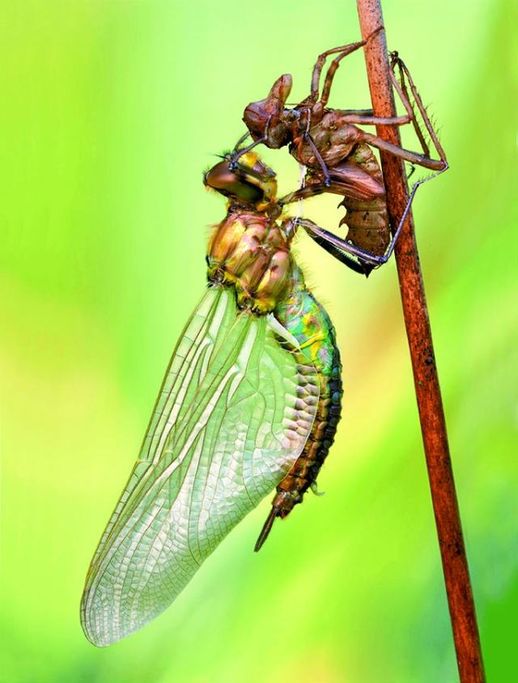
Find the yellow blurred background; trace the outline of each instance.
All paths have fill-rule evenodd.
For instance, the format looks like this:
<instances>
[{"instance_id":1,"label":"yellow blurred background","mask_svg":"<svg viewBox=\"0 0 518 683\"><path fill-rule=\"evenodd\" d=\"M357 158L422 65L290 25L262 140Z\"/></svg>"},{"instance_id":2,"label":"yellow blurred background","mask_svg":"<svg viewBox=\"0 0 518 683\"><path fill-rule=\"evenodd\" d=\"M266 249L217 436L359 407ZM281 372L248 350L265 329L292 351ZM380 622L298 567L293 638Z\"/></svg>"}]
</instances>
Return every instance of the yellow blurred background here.
<instances>
[{"instance_id":1,"label":"yellow blurred background","mask_svg":"<svg viewBox=\"0 0 518 683\"><path fill-rule=\"evenodd\" d=\"M355 2L258 3L161 0L28 0L4 4L0 10L1 102L0 302L1 442L2 455L0 680L12 683L209 683L305 681L312 683L442 683L456 680L456 668L403 325L394 262L366 280L346 269L301 235L297 248L309 281L336 324L344 367L344 412L336 443L318 481L324 497L310 496L273 534L258 556L251 551L269 504L268 499L237 528L207 562L171 609L141 632L107 650L97 650L82 636L77 609L89 559L135 458L172 346L204 288L206 227L224 217L224 202L202 188L202 172L243 133L242 110L249 101L261 99L282 72L294 74L293 102L307 95L311 67L319 51L359 38ZM389 45L405 58L438 124L452 170L420 190L415 202L416 223L489 682L518 681L515 648L518 606L517 465L517 235L516 116L517 98L516 6L508 0L414 2L386 0L384 8ZM369 107L361 54L345 61L336 77L331 106ZM280 174L282 191L295 187L299 169L285 150L264 155ZM304 214L333 229L342 214L334 199L305 203Z\"/></svg>"}]
</instances>

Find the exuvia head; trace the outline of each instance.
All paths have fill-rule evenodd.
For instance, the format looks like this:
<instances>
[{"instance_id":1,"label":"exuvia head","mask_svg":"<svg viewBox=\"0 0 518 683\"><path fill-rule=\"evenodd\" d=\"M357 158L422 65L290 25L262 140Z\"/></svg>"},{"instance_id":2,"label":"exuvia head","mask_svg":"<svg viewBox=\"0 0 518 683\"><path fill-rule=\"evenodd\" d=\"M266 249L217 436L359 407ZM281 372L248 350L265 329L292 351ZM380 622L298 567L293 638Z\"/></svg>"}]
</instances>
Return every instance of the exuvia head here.
<instances>
[{"instance_id":1,"label":"exuvia head","mask_svg":"<svg viewBox=\"0 0 518 683\"><path fill-rule=\"evenodd\" d=\"M243 119L254 140L264 139L264 145L275 149L285 146L290 140L289 131L290 127L285 106L292 87L292 75L284 74L275 81L266 99L248 104L244 112Z\"/></svg>"},{"instance_id":2,"label":"exuvia head","mask_svg":"<svg viewBox=\"0 0 518 683\"><path fill-rule=\"evenodd\" d=\"M253 152L249 152L242 155L235 164L235 168L231 168L230 164L233 159L230 154L224 156L223 160L215 165L204 174L204 184L208 187L217 191L237 203L264 212L268 207L276 205L277 182L275 172L260 160L257 154Z\"/></svg>"}]
</instances>

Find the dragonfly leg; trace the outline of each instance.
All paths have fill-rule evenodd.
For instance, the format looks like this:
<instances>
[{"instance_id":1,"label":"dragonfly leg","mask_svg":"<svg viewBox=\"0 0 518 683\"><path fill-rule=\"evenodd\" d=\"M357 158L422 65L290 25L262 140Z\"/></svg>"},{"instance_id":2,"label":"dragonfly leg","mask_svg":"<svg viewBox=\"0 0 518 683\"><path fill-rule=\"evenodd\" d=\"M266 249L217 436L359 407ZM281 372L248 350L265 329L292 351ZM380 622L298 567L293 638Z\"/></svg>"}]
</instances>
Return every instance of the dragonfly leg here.
<instances>
[{"instance_id":1,"label":"dragonfly leg","mask_svg":"<svg viewBox=\"0 0 518 683\"><path fill-rule=\"evenodd\" d=\"M420 144L422 153L410 151L387 142L377 136L361 131L361 136L364 142L381 150L399 157L408 162L439 172L443 172L448 169L448 162L443 148L413 80L408 68L396 52L392 52L390 56L391 60L391 77L393 85L405 107L408 117L396 117L392 120L376 117L347 115L347 121L352 124L379 124L398 125L398 118L407 118L411 121ZM439 159L433 159L423 131L417 117L410 97L409 90L424 124L426 131L429 135ZM399 72L399 80L395 75L396 67Z\"/></svg>"},{"instance_id":2,"label":"dragonfly leg","mask_svg":"<svg viewBox=\"0 0 518 683\"><path fill-rule=\"evenodd\" d=\"M444 171L439 171L438 173L430 175L414 183L409 194L408 200L398 225L392 236L391 241L383 257L385 262L389 259L393 252L398 238L409 212L414 198L418 188L424 183L432 179Z\"/></svg>"},{"instance_id":3,"label":"dragonfly leg","mask_svg":"<svg viewBox=\"0 0 518 683\"><path fill-rule=\"evenodd\" d=\"M410 73L406 65L396 52L390 53L391 65L390 75L393 86L405 108L406 116L382 117L376 116L371 112L352 112L344 111L343 121L353 125L387 125L400 126L411 122L421 147L422 153L413 152L385 142L378 137L362 131L363 141L377 148L395 155L407 161L438 171L445 171L448 167L446 156L435 130ZM417 108L439 158L438 160L431 158L430 149L418 120L411 100L410 93ZM395 74L397 68L399 75L398 79Z\"/></svg>"},{"instance_id":4,"label":"dragonfly leg","mask_svg":"<svg viewBox=\"0 0 518 683\"><path fill-rule=\"evenodd\" d=\"M352 270L367 277L377 264L371 263L361 259L359 255L350 253L348 248L354 246L349 243L336 237L338 241L343 243L346 247L338 246L336 242L329 237L333 234L319 227L307 220L307 224L299 223L305 230L308 235L321 247L342 263ZM317 227L318 231L312 228Z\"/></svg>"},{"instance_id":5,"label":"dragonfly leg","mask_svg":"<svg viewBox=\"0 0 518 683\"><path fill-rule=\"evenodd\" d=\"M416 105L423 120L426 129L440 158L447 164L446 156L436 132L409 71L407 66L399 56L397 52L390 52L391 68L393 74L397 66L399 73L399 84L394 75L393 82L398 93L404 102L410 103L410 98L408 92L407 80ZM415 112L412 120L416 134L419 139L423 150L426 156L430 156L429 149L416 117ZM411 104L410 105L413 113L413 108Z\"/></svg>"},{"instance_id":6,"label":"dragonfly leg","mask_svg":"<svg viewBox=\"0 0 518 683\"><path fill-rule=\"evenodd\" d=\"M247 130L244 134L240 136L233 149L234 153L240 151L241 146L244 142L246 140L250 137L251 133Z\"/></svg>"},{"instance_id":7,"label":"dragonfly leg","mask_svg":"<svg viewBox=\"0 0 518 683\"><path fill-rule=\"evenodd\" d=\"M356 246L347 241L340 238L323 228L317 225L311 220L299 218L290 219L295 226L301 226L312 239L329 253L354 271L368 276L372 270L384 264L390 259L404 224L408 216L413 200L418 189L423 183L427 182L443 171L430 175L414 183L409 194L408 200L402 215L396 228L392 235L391 240L384 254L378 255Z\"/></svg>"},{"instance_id":8,"label":"dragonfly leg","mask_svg":"<svg viewBox=\"0 0 518 683\"><path fill-rule=\"evenodd\" d=\"M321 168L323 174L324 180L324 184L326 187L330 187L331 182L329 170L316 145L314 141L309 132L305 132L304 136L307 140Z\"/></svg>"},{"instance_id":9,"label":"dragonfly leg","mask_svg":"<svg viewBox=\"0 0 518 683\"><path fill-rule=\"evenodd\" d=\"M375 115L373 111L350 111L344 110L344 121L351 124L370 125L389 125L398 126L407 124L413 121L420 142L426 155L429 156L429 150L419 128L412 105L410 101L405 83L400 83L395 76L394 71L393 67L390 72L391 81L403 104L407 115L401 116L382 117Z\"/></svg>"},{"instance_id":10,"label":"dragonfly leg","mask_svg":"<svg viewBox=\"0 0 518 683\"><path fill-rule=\"evenodd\" d=\"M331 63L326 74L320 100L322 107L326 106L328 101L335 73L343 59L365 45L365 44L383 28L383 26L379 26L364 40L357 42L330 49L320 54L314 67L312 76L311 87L311 101L315 103L318 101L321 74L326 58L331 55L338 54Z\"/></svg>"},{"instance_id":11,"label":"dragonfly leg","mask_svg":"<svg viewBox=\"0 0 518 683\"><path fill-rule=\"evenodd\" d=\"M311 84L311 100L314 102L318 101L321 73L328 55L339 54L339 62L343 58L365 45L365 41L359 41L361 42L352 43L327 50L319 55L313 68ZM326 76L325 82L326 84L330 78L331 83L328 85L330 86L335 72L338 66L337 64L330 77L329 72L330 68Z\"/></svg>"},{"instance_id":12,"label":"dragonfly leg","mask_svg":"<svg viewBox=\"0 0 518 683\"><path fill-rule=\"evenodd\" d=\"M438 159L433 159L425 154L421 154L401 147L381 139L377 136L368 133L364 131L360 131L360 140L382 151L389 153L406 161L440 173L445 172L448 168L448 163L445 157Z\"/></svg>"},{"instance_id":13,"label":"dragonfly leg","mask_svg":"<svg viewBox=\"0 0 518 683\"><path fill-rule=\"evenodd\" d=\"M348 267L358 273L368 276L373 269L385 263L384 256L377 256L366 250L359 248L347 241L340 238L308 219L292 217L286 220L284 224L284 230L289 233L294 232L298 226L302 227L311 238L335 258Z\"/></svg>"},{"instance_id":14,"label":"dragonfly leg","mask_svg":"<svg viewBox=\"0 0 518 683\"><path fill-rule=\"evenodd\" d=\"M367 276L373 269L385 263L387 259L384 255L378 256L368 251L354 245L347 241L342 239L308 219L294 218L293 220L297 226L302 227L313 240L341 262L356 272L363 274Z\"/></svg>"},{"instance_id":15,"label":"dragonfly leg","mask_svg":"<svg viewBox=\"0 0 518 683\"><path fill-rule=\"evenodd\" d=\"M268 131L271 117L269 117L266 124L263 136L249 144L249 145L243 148L239 148L240 144L246 140L249 135L249 132L243 135L238 141L233 151L230 156L229 168L231 171L236 169L238 161L243 155L249 152L257 146L264 143L268 138Z\"/></svg>"}]
</instances>

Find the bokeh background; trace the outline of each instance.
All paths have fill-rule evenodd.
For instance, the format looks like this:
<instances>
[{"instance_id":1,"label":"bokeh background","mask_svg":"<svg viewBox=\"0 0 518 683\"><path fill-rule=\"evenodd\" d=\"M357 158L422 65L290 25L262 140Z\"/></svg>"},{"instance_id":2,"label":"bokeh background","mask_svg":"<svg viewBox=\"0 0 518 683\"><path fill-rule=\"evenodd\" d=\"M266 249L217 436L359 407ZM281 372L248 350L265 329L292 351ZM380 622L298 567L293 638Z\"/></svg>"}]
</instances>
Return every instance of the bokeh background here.
<instances>
[{"instance_id":1,"label":"bokeh background","mask_svg":"<svg viewBox=\"0 0 518 683\"><path fill-rule=\"evenodd\" d=\"M359 37L354 3L305 0L299 3L181 0L25 0L2 4L0 26L1 243L0 247L2 459L0 679L12 683L204 683L306 681L313 683L442 683L456 680L456 670L394 265L390 264L366 281L343 267L301 236L297 248L312 285L336 324L344 364L345 408L336 443L318 482L326 496L312 496L276 529L259 555L251 551L269 504L267 500L229 536L167 613L139 633L109 649L97 650L86 641L79 626L78 605L90 557L134 460L172 346L204 287L204 252L208 226L224 217L223 200L204 191L200 173L242 134L241 113L247 102L264 97L275 77L288 70L295 76L293 102L305 96L316 53ZM418 192L415 214L488 676L491 683L518 681L516 643L518 603L517 468L517 260L516 105L516 6L509 0L411 2L386 0L384 8L389 44L404 56L439 125L452 170ZM331 105L369 106L361 54L341 67ZM335 199L305 204L304 213L329 228L338 225ZM266 155L279 172L282 190L292 188L299 170L285 151Z\"/></svg>"}]
</instances>

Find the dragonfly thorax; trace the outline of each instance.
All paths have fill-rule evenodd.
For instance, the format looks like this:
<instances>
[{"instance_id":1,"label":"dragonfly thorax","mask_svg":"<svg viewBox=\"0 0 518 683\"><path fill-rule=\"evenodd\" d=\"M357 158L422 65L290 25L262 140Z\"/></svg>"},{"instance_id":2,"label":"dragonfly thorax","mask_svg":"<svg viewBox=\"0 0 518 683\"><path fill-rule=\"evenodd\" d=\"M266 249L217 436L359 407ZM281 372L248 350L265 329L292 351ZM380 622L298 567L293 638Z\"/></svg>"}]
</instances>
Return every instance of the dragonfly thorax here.
<instances>
[{"instance_id":1,"label":"dragonfly thorax","mask_svg":"<svg viewBox=\"0 0 518 683\"><path fill-rule=\"evenodd\" d=\"M208 263L208 278L210 282L234 286L239 307L261 314L265 314L273 310L285 296L293 274L293 262L290 253L290 238L286 236L282 223L263 213L236 210L228 212L227 216L214 230L209 242L207 259Z\"/></svg>"}]
</instances>

